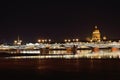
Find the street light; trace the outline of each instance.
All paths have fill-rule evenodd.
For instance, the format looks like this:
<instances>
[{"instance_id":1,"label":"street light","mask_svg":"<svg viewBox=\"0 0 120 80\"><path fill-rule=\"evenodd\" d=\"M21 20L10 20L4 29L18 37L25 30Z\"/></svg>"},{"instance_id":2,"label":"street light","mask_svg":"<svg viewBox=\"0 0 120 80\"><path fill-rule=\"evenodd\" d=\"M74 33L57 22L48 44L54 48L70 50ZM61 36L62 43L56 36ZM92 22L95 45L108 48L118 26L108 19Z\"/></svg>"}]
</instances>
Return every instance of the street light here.
<instances>
[{"instance_id":1,"label":"street light","mask_svg":"<svg viewBox=\"0 0 120 80\"><path fill-rule=\"evenodd\" d=\"M47 39L45 39L44 42L47 42Z\"/></svg>"},{"instance_id":2,"label":"street light","mask_svg":"<svg viewBox=\"0 0 120 80\"><path fill-rule=\"evenodd\" d=\"M38 43L41 43L41 41L42 40L38 39Z\"/></svg>"},{"instance_id":3,"label":"street light","mask_svg":"<svg viewBox=\"0 0 120 80\"><path fill-rule=\"evenodd\" d=\"M68 38L68 42L71 42L70 38L69 40Z\"/></svg>"},{"instance_id":4,"label":"street light","mask_svg":"<svg viewBox=\"0 0 120 80\"><path fill-rule=\"evenodd\" d=\"M64 41L66 44L67 40L67 39L65 39Z\"/></svg>"},{"instance_id":5,"label":"street light","mask_svg":"<svg viewBox=\"0 0 120 80\"><path fill-rule=\"evenodd\" d=\"M75 40L76 39L73 39L73 43Z\"/></svg>"},{"instance_id":6,"label":"street light","mask_svg":"<svg viewBox=\"0 0 120 80\"><path fill-rule=\"evenodd\" d=\"M51 39L48 39L49 43L51 42Z\"/></svg>"},{"instance_id":7,"label":"street light","mask_svg":"<svg viewBox=\"0 0 120 80\"><path fill-rule=\"evenodd\" d=\"M76 42L80 41L78 40L80 39L76 39Z\"/></svg>"},{"instance_id":8,"label":"street light","mask_svg":"<svg viewBox=\"0 0 120 80\"><path fill-rule=\"evenodd\" d=\"M107 40L107 37L105 36L104 35L103 40Z\"/></svg>"},{"instance_id":9,"label":"street light","mask_svg":"<svg viewBox=\"0 0 120 80\"><path fill-rule=\"evenodd\" d=\"M38 43L44 43L51 42L51 39L46 40L48 39L38 39Z\"/></svg>"},{"instance_id":10,"label":"street light","mask_svg":"<svg viewBox=\"0 0 120 80\"><path fill-rule=\"evenodd\" d=\"M14 44L16 45L17 44L17 40L14 40Z\"/></svg>"},{"instance_id":11,"label":"street light","mask_svg":"<svg viewBox=\"0 0 120 80\"><path fill-rule=\"evenodd\" d=\"M71 40L69 39L65 39L64 42L66 43L67 42L71 42Z\"/></svg>"},{"instance_id":12,"label":"street light","mask_svg":"<svg viewBox=\"0 0 120 80\"><path fill-rule=\"evenodd\" d=\"M43 39L42 42L43 43L46 41Z\"/></svg>"}]
</instances>

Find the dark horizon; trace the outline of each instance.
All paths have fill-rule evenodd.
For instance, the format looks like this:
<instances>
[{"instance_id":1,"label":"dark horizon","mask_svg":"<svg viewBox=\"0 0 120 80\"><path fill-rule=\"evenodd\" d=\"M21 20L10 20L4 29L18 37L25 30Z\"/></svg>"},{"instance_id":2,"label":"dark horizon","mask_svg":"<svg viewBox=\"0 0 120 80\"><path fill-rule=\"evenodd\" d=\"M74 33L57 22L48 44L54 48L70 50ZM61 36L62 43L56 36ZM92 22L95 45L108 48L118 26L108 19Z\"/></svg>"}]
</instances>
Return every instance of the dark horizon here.
<instances>
[{"instance_id":1,"label":"dark horizon","mask_svg":"<svg viewBox=\"0 0 120 80\"><path fill-rule=\"evenodd\" d=\"M66 38L80 38L78 39L83 40L87 37L90 37L95 25L97 25L101 32L102 37L103 36L107 36L109 40L110 39L120 39L119 33L120 27L120 15L119 4L116 2L94 1L90 1L70 2L51 2L47 1L45 2L35 1L31 2L33 1L16 2L18 1L12 2L5 2L3 1L1 5L0 26L1 26L0 33L1 34L0 37L1 41L0 42L4 42L8 41L12 42L15 39L17 39L18 34L22 40L23 38L23 42L37 42L37 39L42 38L49 39L49 38L53 40L60 41L64 40Z\"/></svg>"}]
</instances>

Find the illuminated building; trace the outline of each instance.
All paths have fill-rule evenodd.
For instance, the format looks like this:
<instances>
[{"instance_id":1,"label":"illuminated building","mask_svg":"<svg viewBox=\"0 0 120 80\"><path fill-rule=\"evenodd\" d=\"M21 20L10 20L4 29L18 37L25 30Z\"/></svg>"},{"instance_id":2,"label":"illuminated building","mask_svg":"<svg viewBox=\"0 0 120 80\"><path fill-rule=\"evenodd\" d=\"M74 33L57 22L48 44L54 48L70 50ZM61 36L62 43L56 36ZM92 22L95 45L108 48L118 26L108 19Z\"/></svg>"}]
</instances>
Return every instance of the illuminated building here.
<instances>
[{"instance_id":1,"label":"illuminated building","mask_svg":"<svg viewBox=\"0 0 120 80\"><path fill-rule=\"evenodd\" d=\"M97 26L95 26L95 29L92 34L92 41L99 42L97 41L101 41L101 35L99 29L98 30Z\"/></svg>"},{"instance_id":2,"label":"illuminated building","mask_svg":"<svg viewBox=\"0 0 120 80\"><path fill-rule=\"evenodd\" d=\"M14 45L21 45L22 41L22 40L19 39L19 35L17 40L14 40Z\"/></svg>"}]
</instances>

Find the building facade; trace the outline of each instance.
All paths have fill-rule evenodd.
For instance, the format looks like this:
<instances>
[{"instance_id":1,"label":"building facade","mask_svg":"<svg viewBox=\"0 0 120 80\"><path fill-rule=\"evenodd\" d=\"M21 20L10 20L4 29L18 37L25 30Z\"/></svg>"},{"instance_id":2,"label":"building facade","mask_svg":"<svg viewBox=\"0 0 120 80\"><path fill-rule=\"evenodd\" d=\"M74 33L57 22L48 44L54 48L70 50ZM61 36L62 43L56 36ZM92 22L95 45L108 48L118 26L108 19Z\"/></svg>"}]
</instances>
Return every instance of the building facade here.
<instances>
[{"instance_id":1,"label":"building facade","mask_svg":"<svg viewBox=\"0 0 120 80\"><path fill-rule=\"evenodd\" d=\"M100 31L96 25L95 28L93 32L92 33L92 41L98 42L101 41L101 35Z\"/></svg>"}]
</instances>

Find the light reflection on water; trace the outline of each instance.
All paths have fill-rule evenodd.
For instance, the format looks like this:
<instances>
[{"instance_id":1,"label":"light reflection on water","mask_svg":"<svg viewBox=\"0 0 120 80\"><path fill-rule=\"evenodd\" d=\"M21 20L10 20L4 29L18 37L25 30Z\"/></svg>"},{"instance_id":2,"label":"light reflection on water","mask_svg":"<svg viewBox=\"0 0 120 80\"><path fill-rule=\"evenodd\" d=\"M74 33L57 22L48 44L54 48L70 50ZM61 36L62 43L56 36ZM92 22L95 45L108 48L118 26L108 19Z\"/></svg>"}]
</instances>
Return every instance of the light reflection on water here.
<instances>
[{"instance_id":1,"label":"light reflection on water","mask_svg":"<svg viewBox=\"0 0 120 80\"><path fill-rule=\"evenodd\" d=\"M10 69L25 70L30 70L28 69L32 70L32 69L37 71L40 72L38 71L42 72L40 71L47 72L55 71L70 72L93 72L97 70L97 71L101 71L102 69L102 71L107 70L109 71L110 69L110 71L115 70L119 70L120 72L119 66L120 68L120 61L117 59L62 59L64 58L60 59L61 58L57 59L58 58L52 59L37 59L39 58L35 59L31 58L32 59L12 59L8 58L10 59L1 59L0 62L0 69Z\"/></svg>"},{"instance_id":2,"label":"light reflection on water","mask_svg":"<svg viewBox=\"0 0 120 80\"><path fill-rule=\"evenodd\" d=\"M51 50L53 51L49 51L49 54L72 54L72 52L71 51L61 50ZM91 53L91 50L77 50L77 54L86 53Z\"/></svg>"},{"instance_id":3,"label":"light reflection on water","mask_svg":"<svg viewBox=\"0 0 120 80\"><path fill-rule=\"evenodd\" d=\"M53 50L48 52L50 53L48 54L66 54L67 53L66 50Z\"/></svg>"},{"instance_id":4,"label":"light reflection on water","mask_svg":"<svg viewBox=\"0 0 120 80\"><path fill-rule=\"evenodd\" d=\"M101 50L98 52L93 52L90 50L77 50L77 53L75 55L71 52L67 52L66 50L52 50L54 51L49 51L49 54L45 55L47 54L43 55L39 54L41 55L35 55L29 56L25 55L19 56L15 56L5 57L5 59L10 59L8 58L15 59L19 59L32 58L36 59L36 58L40 59L44 59L47 58L45 59L54 58L59 58L70 59L74 58L72 59L76 58L74 59L79 58L89 58L93 59L96 58L94 59L98 58L96 59L107 58L120 58L120 52L119 51L117 52L110 52L110 50Z\"/></svg>"},{"instance_id":5,"label":"light reflection on water","mask_svg":"<svg viewBox=\"0 0 120 80\"><path fill-rule=\"evenodd\" d=\"M72 52L71 51L61 50L52 50L51 52L50 50L48 54L72 54ZM92 50L77 50L76 54L85 54L92 53ZM108 49L102 49L104 50L100 50L99 53L108 53L112 52Z\"/></svg>"},{"instance_id":6,"label":"light reflection on water","mask_svg":"<svg viewBox=\"0 0 120 80\"><path fill-rule=\"evenodd\" d=\"M66 79L63 78L67 76L67 80L81 80L86 80L86 78L89 78L91 80L105 80L103 79L110 80L115 80L115 78L120 76L119 71L120 73L120 63L119 59L98 59L100 58L95 59L87 58L84 59L74 58L55 58L59 56L56 56L55 54L54 58L47 58L50 56L46 56L44 59L45 56L16 56L16 58L8 57L4 59L0 59L0 67L1 75L0 77L5 76L5 77L2 79L6 78L6 76L9 76L17 77L17 80L19 76L20 77L23 78L20 80L24 80L26 77L26 80L29 78L29 80L35 80L36 77L41 80L43 80L43 79L40 78L43 76L44 80L50 80L52 80L49 78L51 75L51 78L54 79L58 80L58 78L54 78L59 75L60 79L65 80L66 80ZM85 54L84 51L80 51L81 53ZM65 55L68 57L74 55ZM5 74L1 73L4 72ZM75 57L77 55L73 56ZM43 58L39 58L42 57L44 57ZM87 50L86 53L88 52ZM86 76L88 77L83 77ZM112 76L109 76L110 75Z\"/></svg>"}]
</instances>

